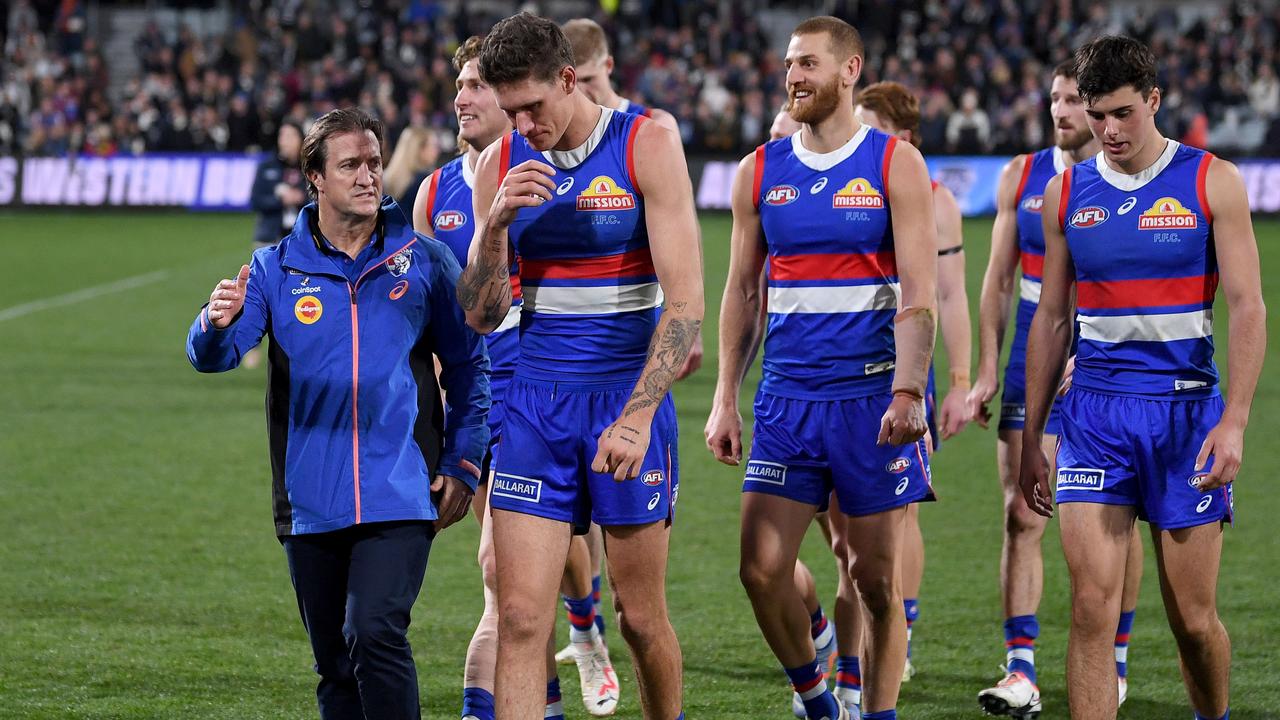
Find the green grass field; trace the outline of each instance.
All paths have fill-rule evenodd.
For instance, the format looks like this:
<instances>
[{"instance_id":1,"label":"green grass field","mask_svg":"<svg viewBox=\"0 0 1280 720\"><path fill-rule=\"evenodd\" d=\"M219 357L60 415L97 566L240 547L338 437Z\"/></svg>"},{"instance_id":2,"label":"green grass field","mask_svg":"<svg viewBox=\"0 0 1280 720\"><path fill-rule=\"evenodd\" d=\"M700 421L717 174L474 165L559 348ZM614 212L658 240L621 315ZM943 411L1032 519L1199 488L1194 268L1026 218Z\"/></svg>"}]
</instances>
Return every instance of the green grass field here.
<instances>
[{"instance_id":1,"label":"green grass field","mask_svg":"<svg viewBox=\"0 0 1280 720\"><path fill-rule=\"evenodd\" d=\"M204 377L190 369L182 348L189 323L215 282L247 259L250 216L0 214L0 245L9 276L0 287L0 699L0 718L314 718L312 661L271 519L261 369ZM690 718L789 718L789 690L755 625L736 573L740 471L713 463L700 438L715 382L715 318L727 263L728 217L708 214L703 221L707 261L707 357L702 371L676 389L683 428L681 509L674 535L668 596L685 655L685 707ZM921 511L929 557L914 650L920 674L904 687L899 707L903 718L977 719L976 691L998 679L1004 651L997 581L1001 518L991 432L972 427L946 446L933 465L942 501ZM1268 488L1280 472L1274 440L1280 433L1279 285L1268 278L1273 344L1254 410L1237 492L1238 525L1226 534L1219 606L1233 639L1233 719L1280 718L1280 615L1276 600L1280 546L1269 523L1280 514L1280 499ZM470 518L437 539L412 633L428 718L457 718L464 650L481 607L476 525ZM1154 564L1148 563L1130 657L1131 692L1120 717L1132 720L1190 718L1173 644L1161 610ZM1045 539L1046 575L1038 657L1047 718L1067 718L1063 677L1069 591L1055 527ZM967 222L970 298L976 298L986 254L989 220ZM829 608L834 590L833 566L814 532L804 548ZM640 718L631 665L619 644L613 652L624 687L618 718ZM1257 222L1265 271L1280 262L1280 222ZM139 276L134 288L66 299L52 307L26 304ZM568 716L584 719L573 668L561 670Z\"/></svg>"}]
</instances>

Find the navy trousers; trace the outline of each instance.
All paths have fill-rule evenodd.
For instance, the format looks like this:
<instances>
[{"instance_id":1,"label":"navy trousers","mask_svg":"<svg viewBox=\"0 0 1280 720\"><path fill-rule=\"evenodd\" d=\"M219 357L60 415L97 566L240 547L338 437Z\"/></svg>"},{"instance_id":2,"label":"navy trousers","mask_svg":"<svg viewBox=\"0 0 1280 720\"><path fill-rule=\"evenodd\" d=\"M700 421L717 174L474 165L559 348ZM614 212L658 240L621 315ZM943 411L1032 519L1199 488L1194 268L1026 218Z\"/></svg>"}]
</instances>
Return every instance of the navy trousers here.
<instances>
[{"instance_id":1,"label":"navy trousers","mask_svg":"<svg viewBox=\"0 0 1280 720\"><path fill-rule=\"evenodd\" d=\"M320 680L316 690L321 720L418 720L421 716L416 670L407 636L411 609L421 589L434 531L428 521L371 523L326 533L288 536L282 539L303 623L309 636Z\"/></svg>"}]
</instances>

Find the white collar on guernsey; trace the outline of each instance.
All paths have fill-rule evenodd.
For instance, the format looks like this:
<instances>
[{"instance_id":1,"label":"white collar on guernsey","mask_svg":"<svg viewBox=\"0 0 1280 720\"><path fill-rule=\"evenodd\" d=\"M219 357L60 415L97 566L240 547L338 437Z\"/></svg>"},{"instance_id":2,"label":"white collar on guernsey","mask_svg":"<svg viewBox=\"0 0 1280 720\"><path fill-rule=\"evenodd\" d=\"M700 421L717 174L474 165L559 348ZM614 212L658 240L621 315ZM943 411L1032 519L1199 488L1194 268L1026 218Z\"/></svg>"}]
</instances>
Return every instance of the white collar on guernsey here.
<instances>
[{"instance_id":1,"label":"white collar on guernsey","mask_svg":"<svg viewBox=\"0 0 1280 720\"><path fill-rule=\"evenodd\" d=\"M553 165L562 169L572 169L581 164L599 144L614 112L612 109L599 106L601 110L600 117L595 127L584 143L576 148L564 151L554 150L543 151L542 155Z\"/></svg>"},{"instance_id":2,"label":"white collar on guernsey","mask_svg":"<svg viewBox=\"0 0 1280 720\"><path fill-rule=\"evenodd\" d=\"M1065 161L1065 152L1059 147L1055 145L1052 152L1052 156L1054 171L1055 174L1062 174L1068 167Z\"/></svg>"},{"instance_id":3,"label":"white collar on guernsey","mask_svg":"<svg viewBox=\"0 0 1280 720\"><path fill-rule=\"evenodd\" d=\"M1133 192L1143 187L1157 177L1171 162L1180 145L1177 141L1167 139L1165 149L1153 164L1136 174L1126 174L1111 168L1106 162L1103 152L1099 152L1095 160L1096 166L1102 178L1117 189L1127 192Z\"/></svg>"},{"instance_id":4,"label":"white collar on guernsey","mask_svg":"<svg viewBox=\"0 0 1280 720\"><path fill-rule=\"evenodd\" d=\"M462 177L466 186L470 189L474 190L475 180L475 170L470 161L470 154L465 154L462 158L461 164L462 166Z\"/></svg>"},{"instance_id":5,"label":"white collar on guernsey","mask_svg":"<svg viewBox=\"0 0 1280 720\"><path fill-rule=\"evenodd\" d=\"M631 102L628 98L620 97L618 102L614 109L620 112L627 112L631 106Z\"/></svg>"},{"instance_id":6,"label":"white collar on guernsey","mask_svg":"<svg viewBox=\"0 0 1280 720\"><path fill-rule=\"evenodd\" d=\"M813 170L824 171L831 169L851 156L859 147L869 132L870 127L864 123L849 141L836 150L826 153L816 153L804 147L801 138L802 133L798 131L791 136L792 149L797 158L806 166Z\"/></svg>"}]
</instances>

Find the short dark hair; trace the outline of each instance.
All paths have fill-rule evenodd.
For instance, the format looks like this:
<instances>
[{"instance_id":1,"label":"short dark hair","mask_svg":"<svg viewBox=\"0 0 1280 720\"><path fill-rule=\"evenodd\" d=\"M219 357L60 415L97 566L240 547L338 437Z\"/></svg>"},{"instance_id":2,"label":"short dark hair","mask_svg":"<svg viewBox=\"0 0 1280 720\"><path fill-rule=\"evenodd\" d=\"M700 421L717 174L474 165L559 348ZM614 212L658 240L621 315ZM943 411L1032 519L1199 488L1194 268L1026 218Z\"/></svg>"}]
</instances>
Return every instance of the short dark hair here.
<instances>
[{"instance_id":1,"label":"short dark hair","mask_svg":"<svg viewBox=\"0 0 1280 720\"><path fill-rule=\"evenodd\" d=\"M359 108L342 108L330 111L317 119L303 140L301 150L301 170L306 181L308 193L313 200L318 197L316 188L310 179L310 173L314 171L323 177L327 156L327 140L332 136L346 133L372 131L381 149L384 143L384 128L382 122Z\"/></svg>"},{"instance_id":2,"label":"short dark hair","mask_svg":"<svg viewBox=\"0 0 1280 720\"><path fill-rule=\"evenodd\" d=\"M491 87L520 82L529 79L545 82L553 81L564 67L574 65L571 45L557 24L545 18L523 12L498 22L485 37L479 56L478 69L483 81Z\"/></svg>"},{"instance_id":3,"label":"short dark hair","mask_svg":"<svg viewBox=\"0 0 1280 720\"><path fill-rule=\"evenodd\" d=\"M1054 67L1051 78L1061 77L1068 80L1076 80L1076 61L1074 56L1071 56L1059 63Z\"/></svg>"},{"instance_id":4,"label":"short dark hair","mask_svg":"<svg viewBox=\"0 0 1280 720\"><path fill-rule=\"evenodd\" d=\"M845 21L832 16L816 16L801 22L793 31L792 35L799 35L824 33L828 35L830 48L840 61L856 55L860 57L864 55L864 45L859 33L852 25Z\"/></svg>"},{"instance_id":5,"label":"short dark hair","mask_svg":"<svg viewBox=\"0 0 1280 720\"><path fill-rule=\"evenodd\" d=\"M1127 86L1132 86L1144 97L1148 96L1156 84L1156 62L1154 54L1142 43L1132 38L1121 36L1102 36L1080 47L1074 55L1074 69L1081 98L1089 102Z\"/></svg>"},{"instance_id":6,"label":"short dark hair","mask_svg":"<svg viewBox=\"0 0 1280 720\"><path fill-rule=\"evenodd\" d=\"M456 50L452 60L452 64L456 71L461 72L466 63L471 60L479 57L484 39L484 36L474 35L467 38Z\"/></svg>"}]
</instances>

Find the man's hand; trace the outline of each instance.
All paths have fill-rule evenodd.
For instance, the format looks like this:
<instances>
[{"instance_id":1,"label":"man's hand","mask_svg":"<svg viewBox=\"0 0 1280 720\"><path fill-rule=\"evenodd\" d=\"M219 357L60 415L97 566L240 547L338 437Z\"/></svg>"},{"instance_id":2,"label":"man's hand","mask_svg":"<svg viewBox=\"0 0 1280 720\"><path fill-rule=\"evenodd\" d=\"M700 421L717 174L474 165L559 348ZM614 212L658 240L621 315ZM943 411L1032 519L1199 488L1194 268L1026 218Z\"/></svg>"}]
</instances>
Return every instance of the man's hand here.
<instances>
[{"instance_id":1,"label":"man's hand","mask_svg":"<svg viewBox=\"0 0 1280 720\"><path fill-rule=\"evenodd\" d=\"M592 464L592 470L597 473L612 474L615 480L619 482L637 477L650 443L651 418L641 412L620 418L604 430L598 440L598 449Z\"/></svg>"},{"instance_id":2,"label":"man's hand","mask_svg":"<svg viewBox=\"0 0 1280 720\"><path fill-rule=\"evenodd\" d=\"M1243 452L1244 427L1240 424L1230 422L1224 418L1212 429L1203 442L1196 461L1195 469L1197 473L1204 469L1212 455L1213 463L1206 475L1200 477L1197 489L1204 492L1220 488L1235 480L1241 465Z\"/></svg>"},{"instance_id":3,"label":"man's hand","mask_svg":"<svg viewBox=\"0 0 1280 720\"><path fill-rule=\"evenodd\" d=\"M701 332L698 332L683 365L677 374L676 380L681 380L689 376L695 372L701 367L703 356L703 344Z\"/></svg>"},{"instance_id":4,"label":"man's hand","mask_svg":"<svg viewBox=\"0 0 1280 720\"><path fill-rule=\"evenodd\" d=\"M742 455L742 421L741 414L735 409L726 409L715 403L704 430L705 443L717 461L727 465L736 466L740 464Z\"/></svg>"},{"instance_id":5,"label":"man's hand","mask_svg":"<svg viewBox=\"0 0 1280 720\"><path fill-rule=\"evenodd\" d=\"M967 396L966 389L961 386L953 386L949 390L940 407L940 432L944 440L954 436L964 429L970 418L967 408Z\"/></svg>"},{"instance_id":6,"label":"man's hand","mask_svg":"<svg viewBox=\"0 0 1280 720\"><path fill-rule=\"evenodd\" d=\"M215 328L226 329L243 308L250 271L249 265L243 265L235 279L224 279L219 282L210 296L207 314L209 320Z\"/></svg>"},{"instance_id":7,"label":"man's hand","mask_svg":"<svg viewBox=\"0 0 1280 720\"><path fill-rule=\"evenodd\" d=\"M877 440L877 445L903 445L915 442L924 437L928 429L923 399L904 392L895 392L888 408L882 419L881 427Z\"/></svg>"},{"instance_id":8,"label":"man's hand","mask_svg":"<svg viewBox=\"0 0 1280 720\"><path fill-rule=\"evenodd\" d=\"M489 226L496 228L506 228L514 221L518 210L524 207L537 207L553 199L557 184L550 178L557 173L550 165L536 160L528 160L511 169L503 179L495 195L488 217Z\"/></svg>"},{"instance_id":9,"label":"man's hand","mask_svg":"<svg viewBox=\"0 0 1280 720\"><path fill-rule=\"evenodd\" d=\"M979 372L977 379L966 397L967 412L969 419L975 422L984 429L988 428L991 415L988 405L997 392L999 386L995 371Z\"/></svg>"},{"instance_id":10,"label":"man's hand","mask_svg":"<svg viewBox=\"0 0 1280 720\"><path fill-rule=\"evenodd\" d=\"M1025 501L1030 509L1045 517L1053 517L1053 506L1052 491L1049 479L1049 462L1039 442L1027 442L1024 436L1019 483Z\"/></svg>"},{"instance_id":11,"label":"man's hand","mask_svg":"<svg viewBox=\"0 0 1280 720\"><path fill-rule=\"evenodd\" d=\"M429 487L438 510L438 518L433 524L436 532L441 531L464 517L468 511L474 492L462 481L454 477L443 475L437 475Z\"/></svg>"}]
</instances>

